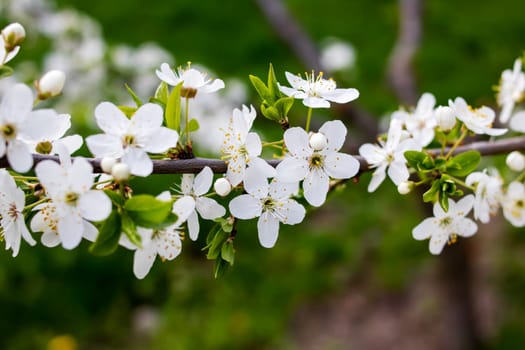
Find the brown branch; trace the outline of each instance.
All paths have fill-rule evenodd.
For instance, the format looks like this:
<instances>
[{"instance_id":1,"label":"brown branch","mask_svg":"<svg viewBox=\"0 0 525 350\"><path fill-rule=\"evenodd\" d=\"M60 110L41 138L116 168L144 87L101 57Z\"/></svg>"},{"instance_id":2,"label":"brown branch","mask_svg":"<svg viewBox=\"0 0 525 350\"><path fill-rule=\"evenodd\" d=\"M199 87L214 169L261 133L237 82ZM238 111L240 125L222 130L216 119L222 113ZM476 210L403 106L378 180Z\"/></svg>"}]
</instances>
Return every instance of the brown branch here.
<instances>
[{"instance_id":1,"label":"brown branch","mask_svg":"<svg viewBox=\"0 0 525 350\"><path fill-rule=\"evenodd\" d=\"M198 173L206 166L210 167L214 173L225 173L227 169L227 163L221 159L199 158L192 158L192 159L160 160L153 160L153 174L169 174ZM507 153L516 150L525 150L525 136L511 138L494 141L482 141L466 144L458 147L452 154L457 154L472 150L477 150L483 155L487 156ZM58 156L35 155L33 157L35 165L44 160L51 160L59 162ZM360 163L360 173L371 170L365 159L359 155L353 155ZM100 159L90 158L84 158L91 163L94 168L94 172L98 173L102 172L100 165ZM9 167L6 157L0 158L0 167ZM441 151L440 149L425 150L433 156L439 155ZM275 167L281 161L274 159L266 161L271 165ZM448 152L447 148L444 152Z\"/></svg>"}]
</instances>

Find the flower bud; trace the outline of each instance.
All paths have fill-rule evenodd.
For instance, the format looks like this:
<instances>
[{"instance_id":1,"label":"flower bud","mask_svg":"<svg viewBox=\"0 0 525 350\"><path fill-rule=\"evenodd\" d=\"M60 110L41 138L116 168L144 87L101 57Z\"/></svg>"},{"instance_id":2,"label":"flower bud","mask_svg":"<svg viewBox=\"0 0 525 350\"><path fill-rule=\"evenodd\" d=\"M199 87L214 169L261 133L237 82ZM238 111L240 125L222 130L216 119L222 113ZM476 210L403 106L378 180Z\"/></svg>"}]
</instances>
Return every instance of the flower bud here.
<instances>
[{"instance_id":1,"label":"flower bud","mask_svg":"<svg viewBox=\"0 0 525 350\"><path fill-rule=\"evenodd\" d=\"M228 195L231 191L232 187L230 183L226 178L222 177L217 179L214 184L214 189L217 194L222 197L224 197Z\"/></svg>"},{"instance_id":2,"label":"flower bud","mask_svg":"<svg viewBox=\"0 0 525 350\"><path fill-rule=\"evenodd\" d=\"M40 80L35 83L38 93L38 98L42 100L59 95L62 91L64 86L66 77L64 72L57 70L51 70L42 76Z\"/></svg>"},{"instance_id":3,"label":"flower bud","mask_svg":"<svg viewBox=\"0 0 525 350\"><path fill-rule=\"evenodd\" d=\"M101 160L100 164L102 171L108 174L110 174L114 165L117 164L117 160L115 158L111 157L105 157Z\"/></svg>"},{"instance_id":4,"label":"flower bud","mask_svg":"<svg viewBox=\"0 0 525 350\"><path fill-rule=\"evenodd\" d=\"M509 153L506 158L506 163L509 168L514 171L519 172L524 170L525 168L525 158L521 153L517 151L512 151L514 152Z\"/></svg>"},{"instance_id":5,"label":"flower bud","mask_svg":"<svg viewBox=\"0 0 525 350\"><path fill-rule=\"evenodd\" d=\"M21 44L25 38L26 35L24 27L18 23L11 23L4 28L1 33L3 38L5 47L8 52L13 50L17 46Z\"/></svg>"},{"instance_id":6,"label":"flower bud","mask_svg":"<svg viewBox=\"0 0 525 350\"><path fill-rule=\"evenodd\" d=\"M310 147L314 150L317 151L324 149L327 145L327 139L325 135L321 133L314 133L310 135L309 142Z\"/></svg>"},{"instance_id":7,"label":"flower bud","mask_svg":"<svg viewBox=\"0 0 525 350\"><path fill-rule=\"evenodd\" d=\"M446 106L440 106L435 109L435 114L438 124L442 131L449 131L454 127L456 123L456 119L454 111L450 107Z\"/></svg>"},{"instance_id":8,"label":"flower bud","mask_svg":"<svg viewBox=\"0 0 525 350\"><path fill-rule=\"evenodd\" d=\"M124 163L117 163L112 167L111 172L111 174L115 180L120 181L124 181L129 179L130 175L130 169L128 165Z\"/></svg>"},{"instance_id":9,"label":"flower bud","mask_svg":"<svg viewBox=\"0 0 525 350\"><path fill-rule=\"evenodd\" d=\"M400 183L397 188L398 192L402 195L405 195L411 192L414 186L414 183L411 181L404 181Z\"/></svg>"}]
</instances>

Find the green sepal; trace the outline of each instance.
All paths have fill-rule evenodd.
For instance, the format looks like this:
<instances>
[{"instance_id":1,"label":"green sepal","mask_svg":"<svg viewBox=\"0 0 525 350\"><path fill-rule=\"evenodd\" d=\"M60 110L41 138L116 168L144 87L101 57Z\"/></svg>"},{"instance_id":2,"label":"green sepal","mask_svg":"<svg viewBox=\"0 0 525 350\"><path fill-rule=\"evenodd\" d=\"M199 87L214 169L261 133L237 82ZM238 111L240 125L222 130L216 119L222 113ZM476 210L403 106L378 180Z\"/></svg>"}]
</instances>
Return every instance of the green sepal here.
<instances>
[{"instance_id":1,"label":"green sepal","mask_svg":"<svg viewBox=\"0 0 525 350\"><path fill-rule=\"evenodd\" d=\"M115 208L103 223L99 230L99 232L95 242L92 243L89 248L90 253L96 255L103 256L111 254L117 249L121 233L121 224L120 217L118 212Z\"/></svg>"},{"instance_id":2,"label":"green sepal","mask_svg":"<svg viewBox=\"0 0 525 350\"><path fill-rule=\"evenodd\" d=\"M172 201L163 201L158 199L151 195L145 194L141 194L132 197L125 203L124 208L133 220L138 226L149 228L156 227L164 222L168 217L171 212L172 206Z\"/></svg>"},{"instance_id":3,"label":"green sepal","mask_svg":"<svg viewBox=\"0 0 525 350\"><path fill-rule=\"evenodd\" d=\"M139 107L143 105L143 103L141 100L131 88L128 84L125 84L125 87L127 91L130 95L135 103L137 107Z\"/></svg>"},{"instance_id":4,"label":"green sepal","mask_svg":"<svg viewBox=\"0 0 525 350\"><path fill-rule=\"evenodd\" d=\"M14 72L13 68L12 68L8 66L4 65L5 66L0 66L0 79L3 78L11 76Z\"/></svg>"},{"instance_id":5,"label":"green sepal","mask_svg":"<svg viewBox=\"0 0 525 350\"><path fill-rule=\"evenodd\" d=\"M122 231L127 237L130 241L131 242L139 248L142 248L141 238L137 231L137 226L133 219L132 219L126 211L121 212L121 223Z\"/></svg>"},{"instance_id":6,"label":"green sepal","mask_svg":"<svg viewBox=\"0 0 525 350\"><path fill-rule=\"evenodd\" d=\"M481 160L481 155L478 151L474 150L470 150L459 154L453 157L447 162L446 169L449 174L453 176L463 177L466 176L475 170L479 164Z\"/></svg>"},{"instance_id":7,"label":"green sepal","mask_svg":"<svg viewBox=\"0 0 525 350\"><path fill-rule=\"evenodd\" d=\"M137 109L136 107L126 106L122 105L117 107L126 115L126 117L131 118L136 111Z\"/></svg>"},{"instance_id":8,"label":"green sepal","mask_svg":"<svg viewBox=\"0 0 525 350\"><path fill-rule=\"evenodd\" d=\"M165 114L166 126L171 129L175 130L180 133L181 115L181 90L183 82L181 82L173 88L167 99Z\"/></svg>"},{"instance_id":9,"label":"green sepal","mask_svg":"<svg viewBox=\"0 0 525 350\"><path fill-rule=\"evenodd\" d=\"M151 101L155 101L160 103L165 106L166 104L167 106L168 98L169 94L168 85L166 82L162 81L157 88L155 92L154 96L151 100Z\"/></svg>"}]
</instances>

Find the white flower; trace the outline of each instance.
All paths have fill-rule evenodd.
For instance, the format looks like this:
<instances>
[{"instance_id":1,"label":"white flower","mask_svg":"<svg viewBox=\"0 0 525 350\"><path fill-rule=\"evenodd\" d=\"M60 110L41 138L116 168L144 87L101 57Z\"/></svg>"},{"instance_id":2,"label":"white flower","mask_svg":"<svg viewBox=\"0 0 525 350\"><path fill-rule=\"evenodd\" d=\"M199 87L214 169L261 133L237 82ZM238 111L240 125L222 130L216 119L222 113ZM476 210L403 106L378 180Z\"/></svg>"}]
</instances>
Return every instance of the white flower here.
<instances>
[{"instance_id":1,"label":"white flower","mask_svg":"<svg viewBox=\"0 0 525 350\"><path fill-rule=\"evenodd\" d=\"M497 172L493 171L494 172L490 175L485 172L474 172L468 175L465 181L468 186L473 186L475 189L475 198L473 207L474 211L474 218L479 220L483 223L488 223L490 220L490 215L495 214L499 206L499 202L501 198L503 181Z\"/></svg>"},{"instance_id":2,"label":"white flower","mask_svg":"<svg viewBox=\"0 0 525 350\"><path fill-rule=\"evenodd\" d=\"M431 143L435 134L434 129L437 125L437 120L434 111L434 106L436 102L435 97L430 93L424 93L420 98L414 111L410 113L405 111L397 111L393 113L392 118L401 120L413 139L422 147L424 147Z\"/></svg>"},{"instance_id":3,"label":"white flower","mask_svg":"<svg viewBox=\"0 0 525 350\"><path fill-rule=\"evenodd\" d=\"M38 163L34 171L56 209L48 209L48 215L56 221L56 231L64 248L73 249L79 244L86 230L85 220L92 221L101 221L107 218L111 211L112 204L106 194L101 191L91 189L94 183L93 167L84 159L79 157L72 163L68 153L61 153L61 164L48 160ZM52 210L56 210L53 214L49 214ZM46 216L46 212L40 215Z\"/></svg>"},{"instance_id":4,"label":"white flower","mask_svg":"<svg viewBox=\"0 0 525 350\"><path fill-rule=\"evenodd\" d=\"M192 174L183 174L181 185L181 192L183 196L192 199L187 201L191 213L188 218L188 227L190 238L195 241L198 237L200 227L197 213L203 218L207 220L212 220L221 217L226 213L225 209L214 200L204 196L209 190L213 181L213 172L207 165L196 176Z\"/></svg>"},{"instance_id":5,"label":"white flower","mask_svg":"<svg viewBox=\"0 0 525 350\"><path fill-rule=\"evenodd\" d=\"M319 150L314 150L310 145L308 134L300 127L289 128L284 134L285 145L288 150L286 158L281 161L277 167L277 180L290 183L298 182L304 179L303 186L305 199L313 206L321 206L325 201L329 186L330 177L337 179L347 179L356 175L359 170L360 164L353 156L339 152L345 140L347 129L340 120L325 122L318 132L326 137L327 143L325 147Z\"/></svg>"},{"instance_id":6,"label":"white flower","mask_svg":"<svg viewBox=\"0 0 525 350\"><path fill-rule=\"evenodd\" d=\"M371 181L368 187L369 192L375 191L384 180L387 173L393 183L397 186L404 181L408 180L409 176L409 172L406 165L406 160L403 153L409 150L421 150L420 145L412 139L402 139L403 133L401 123L397 120L393 119L390 124L386 142L379 139L379 145L369 144L363 144L359 149L360 155L363 156L371 168L377 168L372 175Z\"/></svg>"},{"instance_id":7,"label":"white flower","mask_svg":"<svg viewBox=\"0 0 525 350\"><path fill-rule=\"evenodd\" d=\"M226 176L232 186L236 186L243 181L248 167L254 172L266 177L271 177L275 176L275 169L269 165L266 161L259 157L262 151L262 144L259 135L254 132L249 132L250 129L256 116L255 110L252 106L248 107L243 105L242 110L236 109L233 111L233 115L230 119L228 127L224 132L224 140L221 148L221 152L228 163Z\"/></svg>"},{"instance_id":8,"label":"white flower","mask_svg":"<svg viewBox=\"0 0 525 350\"><path fill-rule=\"evenodd\" d=\"M189 67L186 69L179 67L177 72L174 72L167 63L162 63L160 69L156 71L158 78L170 85L175 86L182 82L181 97L194 98L198 92L205 93L210 93L218 91L220 89L224 88L224 82L220 79L216 79L212 80L207 78L205 74L193 68Z\"/></svg>"},{"instance_id":9,"label":"white flower","mask_svg":"<svg viewBox=\"0 0 525 350\"><path fill-rule=\"evenodd\" d=\"M501 201L504 216L513 226L517 227L521 227L525 226L525 187L523 183L514 181L509 184L506 192Z\"/></svg>"},{"instance_id":10,"label":"white flower","mask_svg":"<svg viewBox=\"0 0 525 350\"><path fill-rule=\"evenodd\" d=\"M71 128L71 116L68 114L57 114L50 110L45 110L45 113L49 115L42 117L41 112L35 111L33 112L34 116L28 122L40 130L40 135L35 135L31 140L23 139L33 153L56 155L63 146L70 155L77 150L83 145L83 140L81 136L76 134L77 135L63 136Z\"/></svg>"},{"instance_id":11,"label":"white flower","mask_svg":"<svg viewBox=\"0 0 525 350\"><path fill-rule=\"evenodd\" d=\"M491 127L495 119L495 113L491 108L484 106L478 109L474 109L468 105L464 99L458 96L454 101L449 100L449 105L454 111L458 119L464 123L467 128L477 134L485 134L493 136L498 136L507 132L507 129L496 129Z\"/></svg>"},{"instance_id":12,"label":"white flower","mask_svg":"<svg viewBox=\"0 0 525 350\"><path fill-rule=\"evenodd\" d=\"M4 42L5 49L8 51L12 51L21 44L24 40L26 36L25 30L23 26L19 23L12 23L8 25L1 31L1 35Z\"/></svg>"},{"instance_id":13,"label":"white flower","mask_svg":"<svg viewBox=\"0 0 525 350\"><path fill-rule=\"evenodd\" d=\"M53 97L61 94L64 86L66 77L65 73L59 70L51 70L43 75L35 84L38 94L39 99L44 100L50 97Z\"/></svg>"},{"instance_id":14,"label":"white flower","mask_svg":"<svg viewBox=\"0 0 525 350\"><path fill-rule=\"evenodd\" d=\"M510 153L509 153L506 158L506 165L512 170L518 172L523 171L525 168L525 157L518 151L514 151Z\"/></svg>"},{"instance_id":15,"label":"white flower","mask_svg":"<svg viewBox=\"0 0 525 350\"><path fill-rule=\"evenodd\" d=\"M137 227L138 234L141 236L142 249L124 244L130 248L135 249L133 267L133 272L137 278L142 279L148 274L158 254L162 260L172 260L178 256L182 249L182 244L180 235L181 225L188 217L192 212L191 201L191 197L183 197L176 201L173 205L172 211L179 217L174 224L162 229L149 229ZM156 198L167 201L171 200L170 196L168 192L163 192Z\"/></svg>"},{"instance_id":16,"label":"white flower","mask_svg":"<svg viewBox=\"0 0 525 350\"><path fill-rule=\"evenodd\" d=\"M5 169L0 169L0 224L6 245L6 249L11 249L13 258L17 256L19 251L22 237L28 244L34 246L36 243L27 229L25 222L23 212L25 205L25 194L22 190L18 188L14 180Z\"/></svg>"},{"instance_id":17,"label":"white flower","mask_svg":"<svg viewBox=\"0 0 525 350\"><path fill-rule=\"evenodd\" d=\"M305 213L304 207L289 197L297 190L297 185L280 182L275 179L268 185L268 180L258 177L253 181L248 181L245 186L246 193L235 198L230 202L229 207L230 211L234 217L241 219L251 219L259 216L257 225L259 242L264 248L270 248L274 246L278 237L279 227L279 223L292 225L300 223L304 219Z\"/></svg>"},{"instance_id":18,"label":"white flower","mask_svg":"<svg viewBox=\"0 0 525 350\"><path fill-rule=\"evenodd\" d=\"M513 115L510 121L509 126L512 130L523 133L525 133L525 111L523 110L518 112Z\"/></svg>"},{"instance_id":19,"label":"white flower","mask_svg":"<svg viewBox=\"0 0 525 350\"><path fill-rule=\"evenodd\" d=\"M522 99L525 92L525 75L522 71L522 63L520 58L517 58L514 63L513 70L508 69L502 72L497 97L498 105L502 107L502 109L499 118L502 123L506 123L510 118L516 102L518 102Z\"/></svg>"},{"instance_id":20,"label":"white flower","mask_svg":"<svg viewBox=\"0 0 525 350\"><path fill-rule=\"evenodd\" d=\"M441 130L446 132L451 130L456 124L456 119L454 111L448 106L438 106L435 110L435 117L439 126Z\"/></svg>"},{"instance_id":21,"label":"white flower","mask_svg":"<svg viewBox=\"0 0 525 350\"><path fill-rule=\"evenodd\" d=\"M353 88L343 89L337 89L335 81L331 79L328 80L323 78L323 74L322 71L316 78L313 71L311 74L306 73L306 79L302 79L301 75L295 75L288 72L285 72L286 77L291 87L279 86L280 91L286 95L298 99L302 99L304 105L313 108L330 108L330 102L341 103L347 103L358 98L359 94L358 90Z\"/></svg>"},{"instance_id":22,"label":"white flower","mask_svg":"<svg viewBox=\"0 0 525 350\"><path fill-rule=\"evenodd\" d=\"M9 51L6 50L6 44L2 36L0 36L0 67L14 58L19 51L20 47L16 46L13 50Z\"/></svg>"},{"instance_id":23,"label":"white flower","mask_svg":"<svg viewBox=\"0 0 525 350\"><path fill-rule=\"evenodd\" d=\"M446 244L455 242L458 236L469 237L475 234L478 228L475 222L469 218L464 217L471 211L474 201L474 195L467 195L456 203L452 199L448 199L449 208L447 213L441 208L440 204L436 202L433 207L434 217L426 218L412 230L413 237L417 240L422 240L430 238L429 247L430 252L435 255L440 254Z\"/></svg>"},{"instance_id":24,"label":"white flower","mask_svg":"<svg viewBox=\"0 0 525 350\"><path fill-rule=\"evenodd\" d=\"M155 104L147 103L142 105L130 119L114 104L107 102L102 102L95 108L95 115L98 125L105 133L90 136L85 139L89 149L97 158L110 157L119 158L130 167L131 174L139 176L149 176L153 169L153 164L146 152L153 153L164 153L170 148L176 146L179 136L177 132L162 126L163 118L163 112L161 107Z\"/></svg>"},{"instance_id":25,"label":"white flower","mask_svg":"<svg viewBox=\"0 0 525 350\"><path fill-rule=\"evenodd\" d=\"M33 166L33 160L30 149L32 144L57 133L57 129L62 130L62 120L53 109L44 109L32 111L33 105L33 95L29 87L23 84L16 84L4 96L0 105L0 157L6 155L10 165L14 170L20 173L26 172Z\"/></svg>"}]
</instances>

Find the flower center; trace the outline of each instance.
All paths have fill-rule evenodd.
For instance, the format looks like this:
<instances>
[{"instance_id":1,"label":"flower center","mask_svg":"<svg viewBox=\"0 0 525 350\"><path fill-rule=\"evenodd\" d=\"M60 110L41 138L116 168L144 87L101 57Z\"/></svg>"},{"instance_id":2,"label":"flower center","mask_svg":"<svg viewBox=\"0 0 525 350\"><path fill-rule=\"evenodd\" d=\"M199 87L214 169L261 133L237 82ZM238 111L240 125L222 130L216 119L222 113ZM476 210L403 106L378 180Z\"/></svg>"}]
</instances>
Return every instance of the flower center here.
<instances>
[{"instance_id":1,"label":"flower center","mask_svg":"<svg viewBox=\"0 0 525 350\"><path fill-rule=\"evenodd\" d=\"M263 202L263 210L269 210L273 208L275 204L274 200L270 197L267 197Z\"/></svg>"},{"instance_id":2,"label":"flower center","mask_svg":"<svg viewBox=\"0 0 525 350\"><path fill-rule=\"evenodd\" d=\"M41 141L43 142L39 142L36 147L36 152L42 154L50 154L52 150L52 143L49 141Z\"/></svg>"},{"instance_id":3,"label":"flower center","mask_svg":"<svg viewBox=\"0 0 525 350\"><path fill-rule=\"evenodd\" d=\"M79 198L78 194L74 192L68 192L65 197L65 203L71 206L75 206Z\"/></svg>"},{"instance_id":4,"label":"flower center","mask_svg":"<svg viewBox=\"0 0 525 350\"><path fill-rule=\"evenodd\" d=\"M1 131L5 139L10 139L14 138L15 135L16 137L16 130L15 126L10 124L5 124L7 125L2 126Z\"/></svg>"},{"instance_id":5,"label":"flower center","mask_svg":"<svg viewBox=\"0 0 525 350\"><path fill-rule=\"evenodd\" d=\"M452 223L452 219L448 216L443 218L442 218L439 223L439 226L443 228L445 228L451 224Z\"/></svg>"},{"instance_id":6,"label":"flower center","mask_svg":"<svg viewBox=\"0 0 525 350\"><path fill-rule=\"evenodd\" d=\"M194 88L183 88L185 87L181 88L181 97L188 98L194 98L196 95L198 90Z\"/></svg>"},{"instance_id":7,"label":"flower center","mask_svg":"<svg viewBox=\"0 0 525 350\"><path fill-rule=\"evenodd\" d=\"M15 203L11 203L9 206L8 213L9 216L14 220L18 217L19 213L18 211Z\"/></svg>"},{"instance_id":8,"label":"flower center","mask_svg":"<svg viewBox=\"0 0 525 350\"><path fill-rule=\"evenodd\" d=\"M123 143L124 147L131 146L136 144L136 139L134 135L125 135L123 138Z\"/></svg>"},{"instance_id":9,"label":"flower center","mask_svg":"<svg viewBox=\"0 0 525 350\"><path fill-rule=\"evenodd\" d=\"M309 161L310 167L316 167L314 168L322 167L323 165L323 156L317 153L315 153L310 157Z\"/></svg>"}]
</instances>

